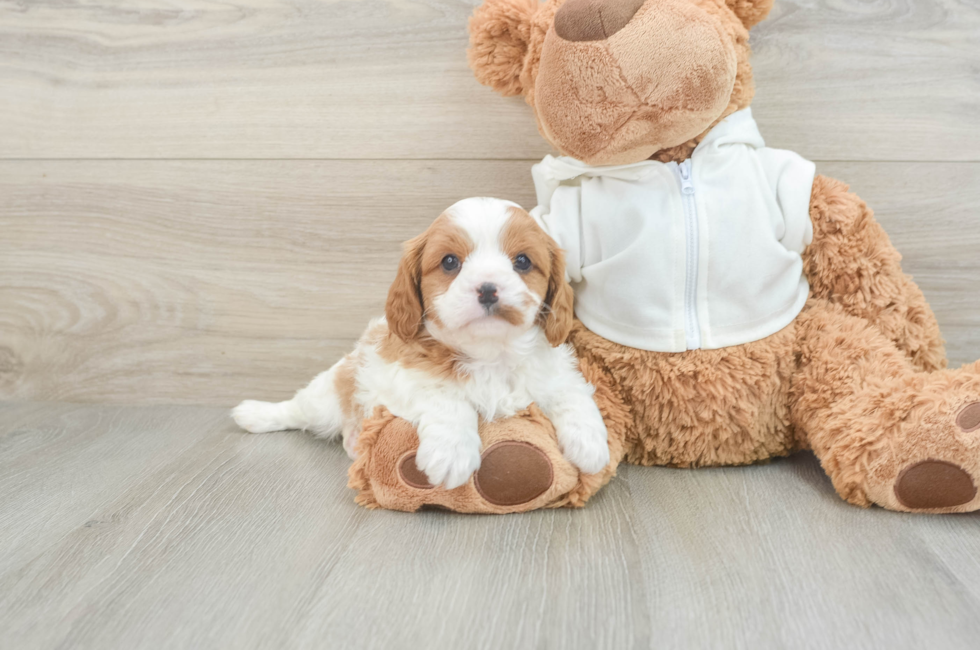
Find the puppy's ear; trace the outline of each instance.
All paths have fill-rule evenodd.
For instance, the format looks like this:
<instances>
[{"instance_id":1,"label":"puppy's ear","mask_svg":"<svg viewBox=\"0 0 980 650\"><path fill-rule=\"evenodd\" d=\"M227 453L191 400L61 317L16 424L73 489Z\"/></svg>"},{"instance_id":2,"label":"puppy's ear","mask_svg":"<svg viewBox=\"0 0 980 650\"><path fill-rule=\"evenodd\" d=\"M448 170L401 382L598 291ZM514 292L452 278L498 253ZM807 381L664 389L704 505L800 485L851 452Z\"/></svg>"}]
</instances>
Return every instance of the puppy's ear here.
<instances>
[{"instance_id":1,"label":"puppy's ear","mask_svg":"<svg viewBox=\"0 0 980 650\"><path fill-rule=\"evenodd\" d=\"M519 95L524 91L520 79L531 38L531 21L539 6L537 0L486 0L476 10L469 22L470 46L468 53L469 64L479 82L492 88L504 96Z\"/></svg>"},{"instance_id":2,"label":"puppy's ear","mask_svg":"<svg viewBox=\"0 0 980 650\"><path fill-rule=\"evenodd\" d=\"M746 28L750 28L765 19L769 13L773 4L773 0L725 0L728 6L742 22Z\"/></svg>"},{"instance_id":3,"label":"puppy's ear","mask_svg":"<svg viewBox=\"0 0 980 650\"><path fill-rule=\"evenodd\" d=\"M389 290L385 311L388 327L395 335L406 342L416 339L421 331L424 308L421 290L421 260L425 242L425 233L406 242L403 246L403 255L400 262L396 277Z\"/></svg>"},{"instance_id":4,"label":"puppy's ear","mask_svg":"<svg viewBox=\"0 0 980 650\"><path fill-rule=\"evenodd\" d=\"M565 265L564 252L552 243L551 252L551 269L545 301L546 306L543 310L545 335L552 346L558 346L565 342L572 328L574 312L574 296L572 288L565 278Z\"/></svg>"}]
</instances>

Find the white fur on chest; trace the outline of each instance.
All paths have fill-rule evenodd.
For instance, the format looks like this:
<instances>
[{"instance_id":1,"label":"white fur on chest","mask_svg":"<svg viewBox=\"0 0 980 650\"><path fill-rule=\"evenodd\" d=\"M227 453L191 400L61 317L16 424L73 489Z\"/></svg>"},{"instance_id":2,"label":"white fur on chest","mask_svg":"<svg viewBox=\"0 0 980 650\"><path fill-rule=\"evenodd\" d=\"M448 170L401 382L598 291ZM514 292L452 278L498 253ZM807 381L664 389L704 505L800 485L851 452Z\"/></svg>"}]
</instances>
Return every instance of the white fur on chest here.
<instances>
[{"instance_id":1,"label":"white fur on chest","mask_svg":"<svg viewBox=\"0 0 980 650\"><path fill-rule=\"evenodd\" d=\"M546 394L554 389L554 384L574 371L576 362L569 346L551 347L539 332L532 332L532 336L483 359L468 359L460 362L461 377L437 377L420 369L403 367L400 363L384 361L374 346L364 345L359 351L362 365L357 377L356 400L368 414L377 406L384 406L396 416L417 423L426 411L434 407L433 402L448 399L466 402L474 408L482 419L488 421L511 416L537 401L536 395Z\"/></svg>"}]
</instances>

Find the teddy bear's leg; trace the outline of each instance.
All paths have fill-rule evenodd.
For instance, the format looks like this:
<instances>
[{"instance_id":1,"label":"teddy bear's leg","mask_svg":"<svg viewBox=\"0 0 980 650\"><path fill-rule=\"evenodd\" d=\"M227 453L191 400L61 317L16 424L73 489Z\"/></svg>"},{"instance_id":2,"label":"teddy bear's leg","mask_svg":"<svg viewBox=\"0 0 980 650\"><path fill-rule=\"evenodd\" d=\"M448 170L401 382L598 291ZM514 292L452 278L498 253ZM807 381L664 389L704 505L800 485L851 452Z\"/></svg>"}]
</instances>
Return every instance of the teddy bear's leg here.
<instances>
[{"instance_id":1,"label":"teddy bear's leg","mask_svg":"<svg viewBox=\"0 0 980 650\"><path fill-rule=\"evenodd\" d=\"M945 351L938 324L920 289L900 268L901 257L867 205L841 182L817 175L812 189L810 212L814 233L813 241L803 254L805 269L813 296L840 305L846 313L873 323L891 342L909 358L916 369L931 371L946 367Z\"/></svg>"},{"instance_id":2,"label":"teddy bear's leg","mask_svg":"<svg viewBox=\"0 0 980 650\"><path fill-rule=\"evenodd\" d=\"M581 322L576 321L569 339L575 347L586 377L597 387L596 400L604 416L610 438L610 453L617 435L625 441L624 461L635 464L692 467L748 464L795 452L800 446L789 418L789 386L797 366L794 353L797 345L794 325L762 340L718 350L702 350L679 354L652 352L619 345L588 330Z\"/></svg>"},{"instance_id":3,"label":"teddy bear's leg","mask_svg":"<svg viewBox=\"0 0 980 650\"><path fill-rule=\"evenodd\" d=\"M793 423L818 457L840 495L851 503L867 506L873 503L897 511L962 512L980 509L977 487L980 483L980 361L955 370L918 371L911 360L871 323L848 314L841 306L812 298L797 321L799 367L790 388Z\"/></svg>"}]
</instances>

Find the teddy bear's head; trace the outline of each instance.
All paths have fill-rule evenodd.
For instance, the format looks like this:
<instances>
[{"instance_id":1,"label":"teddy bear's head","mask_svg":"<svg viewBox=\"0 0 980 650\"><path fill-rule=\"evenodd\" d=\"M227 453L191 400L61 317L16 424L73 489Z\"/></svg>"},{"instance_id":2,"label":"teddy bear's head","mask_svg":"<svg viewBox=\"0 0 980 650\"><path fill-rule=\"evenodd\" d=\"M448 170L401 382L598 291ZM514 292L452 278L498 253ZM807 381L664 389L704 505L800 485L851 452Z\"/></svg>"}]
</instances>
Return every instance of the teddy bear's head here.
<instances>
[{"instance_id":1,"label":"teddy bear's head","mask_svg":"<svg viewBox=\"0 0 980 650\"><path fill-rule=\"evenodd\" d=\"M478 80L505 95L523 94L535 114L541 134L562 153L593 165L625 164L652 158L665 160L676 157L721 119L750 104L753 93L747 29L767 16L773 0L549 0L541 5L535 0L486 0L471 19L469 61Z\"/></svg>"}]
</instances>

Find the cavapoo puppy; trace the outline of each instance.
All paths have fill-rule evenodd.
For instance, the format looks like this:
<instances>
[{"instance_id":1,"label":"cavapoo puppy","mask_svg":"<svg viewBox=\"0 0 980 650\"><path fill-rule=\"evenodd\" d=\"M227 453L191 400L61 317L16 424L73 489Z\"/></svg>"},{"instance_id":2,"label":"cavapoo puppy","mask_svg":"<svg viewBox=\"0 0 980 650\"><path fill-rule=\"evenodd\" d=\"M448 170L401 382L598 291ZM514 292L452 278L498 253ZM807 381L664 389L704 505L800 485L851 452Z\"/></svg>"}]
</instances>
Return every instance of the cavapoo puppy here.
<instances>
[{"instance_id":1,"label":"cavapoo puppy","mask_svg":"<svg viewBox=\"0 0 980 650\"><path fill-rule=\"evenodd\" d=\"M592 398L593 388L583 379L571 347L565 343L573 320L573 293L565 278L564 255L553 240L517 204L490 198L468 198L448 208L423 234L407 242L398 272L387 298L385 317L372 322L353 351L289 400L277 403L244 401L231 412L241 428L254 433L303 428L323 437L343 436L345 449L352 455L362 419L380 405L416 426L420 443L415 462L432 483L450 489L464 484L481 464L481 446L477 422L511 416L534 402L554 424L564 456L584 473L598 473L609 461L606 427Z\"/></svg>"}]
</instances>

